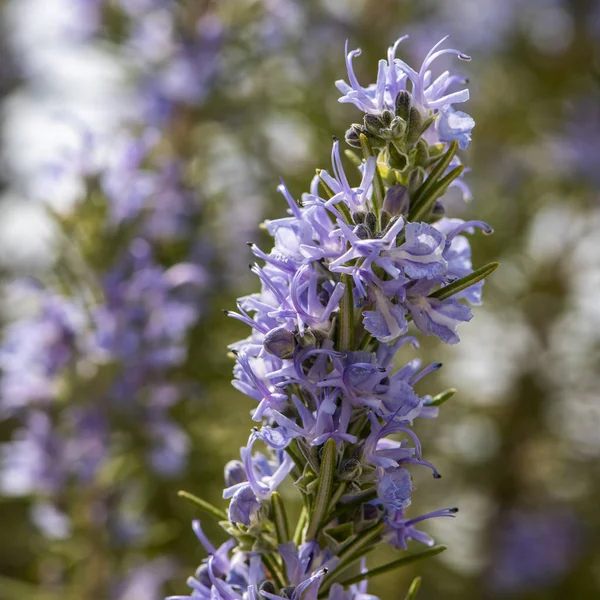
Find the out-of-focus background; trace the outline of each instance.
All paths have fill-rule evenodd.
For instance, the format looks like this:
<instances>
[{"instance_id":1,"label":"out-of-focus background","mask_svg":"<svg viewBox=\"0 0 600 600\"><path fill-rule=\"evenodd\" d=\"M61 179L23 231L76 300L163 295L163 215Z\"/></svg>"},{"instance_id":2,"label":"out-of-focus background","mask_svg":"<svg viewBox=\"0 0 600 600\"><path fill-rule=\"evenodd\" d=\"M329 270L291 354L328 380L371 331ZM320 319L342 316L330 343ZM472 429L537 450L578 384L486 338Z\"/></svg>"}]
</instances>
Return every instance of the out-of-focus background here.
<instances>
[{"instance_id":1,"label":"out-of-focus background","mask_svg":"<svg viewBox=\"0 0 600 600\"><path fill-rule=\"evenodd\" d=\"M3 330L0 370L0 600L153 600L184 591L184 580L204 556L189 526L195 510L174 495L182 487L218 505L224 463L237 456L248 435L250 401L231 388L226 346L248 332L220 312L257 288L248 271L248 240L266 242L257 224L285 211L276 189L281 175L295 197L305 191L316 167L328 168L331 138L362 117L351 106L338 104L334 80L345 77L344 42L364 50L354 63L361 82L374 81L378 60L397 36L411 34L399 52L417 67L432 44L448 34L450 45L474 57L471 63L454 63L451 68L469 79L471 98L466 109L475 119L474 140L465 155L473 201L453 203L455 215L491 222L496 235L473 238L475 266L497 259L502 265L485 287L485 303L461 332L461 345L449 347L427 340L422 354L445 363L430 388L455 387L459 390L436 419L418 425L426 457L443 473L439 482L417 473L414 514L445 506L460 506L459 518L430 524L429 531L450 549L437 558L374 581L369 590L385 599L402 598L414 574L424 575L419 599L590 599L600 597L600 104L600 4L594 0L309 0L4 0L1 7L0 320ZM207 522L206 531L218 542L223 533Z\"/></svg>"}]
</instances>

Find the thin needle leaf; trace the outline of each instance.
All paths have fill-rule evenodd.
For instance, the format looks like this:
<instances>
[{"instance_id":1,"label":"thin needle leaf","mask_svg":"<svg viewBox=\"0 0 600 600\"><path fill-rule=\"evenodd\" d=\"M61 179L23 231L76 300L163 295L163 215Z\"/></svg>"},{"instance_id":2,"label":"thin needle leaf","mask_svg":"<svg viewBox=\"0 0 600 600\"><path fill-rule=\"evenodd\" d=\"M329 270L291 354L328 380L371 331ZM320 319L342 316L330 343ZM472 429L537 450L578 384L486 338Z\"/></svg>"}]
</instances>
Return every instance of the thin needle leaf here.
<instances>
[{"instance_id":1,"label":"thin needle leaf","mask_svg":"<svg viewBox=\"0 0 600 600\"><path fill-rule=\"evenodd\" d=\"M404 600L414 600L416 597L421 586L422 578L419 576L413 580L406 596Z\"/></svg>"},{"instance_id":2,"label":"thin needle leaf","mask_svg":"<svg viewBox=\"0 0 600 600\"><path fill-rule=\"evenodd\" d=\"M440 406L452 397L457 391L455 388L450 388L433 397L431 400L424 402L424 406Z\"/></svg>"},{"instance_id":3,"label":"thin needle leaf","mask_svg":"<svg viewBox=\"0 0 600 600\"><path fill-rule=\"evenodd\" d=\"M435 556L448 548L444 545L439 545L421 552L406 556L403 557L381 566L356 575L341 582L341 585L345 587L367 579L370 579L377 576L418 561Z\"/></svg>"},{"instance_id":4,"label":"thin needle leaf","mask_svg":"<svg viewBox=\"0 0 600 600\"><path fill-rule=\"evenodd\" d=\"M273 518L278 541L279 544L284 544L290 539L290 535L287 516L284 504L279 493L275 491L271 496L271 505L273 513Z\"/></svg>"},{"instance_id":5,"label":"thin needle leaf","mask_svg":"<svg viewBox=\"0 0 600 600\"><path fill-rule=\"evenodd\" d=\"M335 580L335 576L349 566L356 560L362 557L374 547L373 544L378 541L383 531L384 527L384 523L380 523L371 529L364 532L357 536L355 540L339 554L339 561L333 570L329 572L320 588L319 599L327 596L329 589Z\"/></svg>"},{"instance_id":6,"label":"thin needle leaf","mask_svg":"<svg viewBox=\"0 0 600 600\"><path fill-rule=\"evenodd\" d=\"M325 444L321 463L319 473L318 485L309 527L306 536L307 541L314 539L326 514L332 491L337 455L336 441L331 437Z\"/></svg>"},{"instance_id":7,"label":"thin needle leaf","mask_svg":"<svg viewBox=\"0 0 600 600\"><path fill-rule=\"evenodd\" d=\"M499 262L492 262L480 268L468 275L455 281L447 286L439 289L429 295L429 297L444 300L466 289L489 276L499 266Z\"/></svg>"},{"instance_id":8,"label":"thin needle leaf","mask_svg":"<svg viewBox=\"0 0 600 600\"><path fill-rule=\"evenodd\" d=\"M297 523L294 535L294 542L298 548L304 540L303 538L304 530L306 526L308 519L308 509L304 506L303 506Z\"/></svg>"},{"instance_id":9,"label":"thin needle leaf","mask_svg":"<svg viewBox=\"0 0 600 600\"><path fill-rule=\"evenodd\" d=\"M416 192L414 200L416 204L432 189L434 185L447 169L458 149L458 141L453 141L444 155L439 160L427 179Z\"/></svg>"},{"instance_id":10,"label":"thin needle leaf","mask_svg":"<svg viewBox=\"0 0 600 600\"><path fill-rule=\"evenodd\" d=\"M224 520L228 520L228 515L220 509L188 492L180 490L177 495L193 504L205 513L215 518L220 521Z\"/></svg>"},{"instance_id":11,"label":"thin needle leaf","mask_svg":"<svg viewBox=\"0 0 600 600\"><path fill-rule=\"evenodd\" d=\"M465 167L462 165L456 167L445 176L433 185L430 191L425 194L410 212L408 218L409 221L419 221L425 218L430 212L438 198L443 195L452 182L461 175Z\"/></svg>"}]
</instances>

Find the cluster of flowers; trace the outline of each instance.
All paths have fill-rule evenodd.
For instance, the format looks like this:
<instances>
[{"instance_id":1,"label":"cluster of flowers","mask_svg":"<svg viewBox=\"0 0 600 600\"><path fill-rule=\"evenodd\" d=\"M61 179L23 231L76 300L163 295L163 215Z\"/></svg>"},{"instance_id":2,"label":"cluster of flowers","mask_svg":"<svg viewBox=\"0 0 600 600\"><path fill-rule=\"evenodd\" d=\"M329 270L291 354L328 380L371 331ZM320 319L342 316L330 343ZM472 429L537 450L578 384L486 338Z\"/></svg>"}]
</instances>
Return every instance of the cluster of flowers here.
<instances>
[{"instance_id":1,"label":"cluster of flowers","mask_svg":"<svg viewBox=\"0 0 600 600\"><path fill-rule=\"evenodd\" d=\"M319 171L299 203L282 183L279 189L289 205L288 217L264 223L275 244L268 254L252 244L252 253L265 264L250 266L261 282L261 291L239 299L237 312L227 313L252 328L251 336L231 346L236 359L233 385L258 403L251 415L256 424L239 460L226 466L224 498L230 499L227 520L221 524L233 538L218 550L212 548L196 522L193 528L211 556L188 582L195 597L230 600L263 596L273 600L284 598L355 598L366 591L352 584L370 576L363 565L359 576L339 581L343 571L383 540L405 550L410 539L432 546L433 540L415 526L429 517L454 517L455 507L415 517L406 515L413 492L409 465L425 465L439 478L436 468L423 458L422 448L411 426L415 418L433 418L453 389L434 397L419 395L414 386L442 364L436 363L424 367L415 359L396 371L392 363L400 348L418 341L407 335L410 321L425 335L433 334L449 344L458 342L457 325L471 319L471 309L459 300L480 304L483 279L496 265L473 271L469 241L463 234L478 228L491 233L488 224L445 217L444 193L454 184L466 191L456 150L467 146L474 121L452 105L468 99L468 90L450 91L462 80L445 72L433 80L430 68L437 57L448 53L469 59L455 49L439 49L444 39L428 53L418 73L395 56L402 37L379 64L377 83L362 88L354 74L352 60L360 51L347 52L348 83L338 82L342 102L351 102L365 113L363 123L353 125L346 134L347 143L362 150L362 159L350 150L347 154L360 173L359 187L353 187L343 167L338 140L333 143L331 173ZM293 536L289 534L285 508L276 488L291 474L305 504ZM257 443L266 447L266 454L254 450Z\"/></svg>"},{"instance_id":2,"label":"cluster of flowers","mask_svg":"<svg viewBox=\"0 0 600 600\"><path fill-rule=\"evenodd\" d=\"M122 426L136 424L148 444L149 464L161 475L177 474L184 465L189 443L186 436L169 417L168 410L179 398L181 387L171 381L170 372L186 360L185 337L200 315L208 272L194 260L195 249L190 249L190 260L165 267L153 257L155 245L167 239L190 241L195 237L194 216L196 199L184 188L172 165L159 172L145 171L141 164L149 149L136 140L127 140L109 165L98 165L82 174L89 182L96 178L107 201L107 223L101 224L100 238L115 242L104 265L93 268L99 290L70 296L56 289L20 284L35 296L38 307L34 314L8 326L0 353L3 414L23 418L27 426L17 433L18 445L6 448L7 463L3 477L7 485L27 479L35 492L56 492L67 477L83 472L83 481L92 480L109 455L109 414L114 413ZM38 411L53 410L60 408L60 421L80 423L63 431L66 425L52 426L49 415ZM130 239L120 243L114 239L128 224L135 230ZM64 218L66 223L75 223L82 216L75 207L73 214ZM88 299L96 292L98 299Z\"/></svg>"}]
</instances>

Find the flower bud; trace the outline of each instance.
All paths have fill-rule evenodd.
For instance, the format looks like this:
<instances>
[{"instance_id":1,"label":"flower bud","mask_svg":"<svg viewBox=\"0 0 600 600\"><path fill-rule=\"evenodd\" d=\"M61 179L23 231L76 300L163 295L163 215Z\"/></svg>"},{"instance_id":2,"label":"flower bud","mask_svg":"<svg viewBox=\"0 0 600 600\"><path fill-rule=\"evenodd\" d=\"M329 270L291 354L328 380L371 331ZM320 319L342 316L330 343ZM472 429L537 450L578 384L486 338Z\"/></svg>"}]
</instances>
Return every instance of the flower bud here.
<instances>
[{"instance_id":1,"label":"flower bud","mask_svg":"<svg viewBox=\"0 0 600 600\"><path fill-rule=\"evenodd\" d=\"M238 460L231 460L225 465L224 472L224 477L226 486L229 487L246 481L247 479L245 469L242 462Z\"/></svg>"},{"instance_id":2,"label":"flower bud","mask_svg":"<svg viewBox=\"0 0 600 600\"><path fill-rule=\"evenodd\" d=\"M284 598L287 599L291 599L296 588L293 586L287 586L289 587L282 588L279 595Z\"/></svg>"},{"instance_id":3,"label":"flower bud","mask_svg":"<svg viewBox=\"0 0 600 600\"><path fill-rule=\"evenodd\" d=\"M360 462L355 459L348 459L342 463L338 476L340 480L345 481L351 481L356 479L360 476L362 472L362 468Z\"/></svg>"},{"instance_id":4,"label":"flower bud","mask_svg":"<svg viewBox=\"0 0 600 600\"><path fill-rule=\"evenodd\" d=\"M263 344L266 351L275 356L282 359L287 359L293 357L296 344L296 340L293 332L282 326L271 330L265 337Z\"/></svg>"},{"instance_id":5,"label":"flower bud","mask_svg":"<svg viewBox=\"0 0 600 600\"><path fill-rule=\"evenodd\" d=\"M410 201L409 196L408 189L404 186L400 184L397 184L390 187L386 192L383 204L383 210L394 216L401 215L405 215L408 213Z\"/></svg>"},{"instance_id":6,"label":"flower bud","mask_svg":"<svg viewBox=\"0 0 600 600\"><path fill-rule=\"evenodd\" d=\"M377 218L373 212L370 211L366 213L364 223L367 228L372 232L376 231L377 225Z\"/></svg>"},{"instance_id":7,"label":"flower bud","mask_svg":"<svg viewBox=\"0 0 600 600\"><path fill-rule=\"evenodd\" d=\"M368 239L372 237L372 233L370 229L364 225L362 224L358 224L353 230L353 232L358 238L363 240Z\"/></svg>"},{"instance_id":8,"label":"flower bud","mask_svg":"<svg viewBox=\"0 0 600 600\"><path fill-rule=\"evenodd\" d=\"M407 91L400 91L397 95L395 101L395 111L396 115L405 121L408 121L412 100L411 94Z\"/></svg>"},{"instance_id":9,"label":"flower bud","mask_svg":"<svg viewBox=\"0 0 600 600\"><path fill-rule=\"evenodd\" d=\"M374 135L378 135L383 125L382 121L378 117L374 115L368 114L364 114L364 123L365 129Z\"/></svg>"},{"instance_id":10,"label":"flower bud","mask_svg":"<svg viewBox=\"0 0 600 600\"><path fill-rule=\"evenodd\" d=\"M442 202L437 200L434 205L431 216L431 222L435 222L444 217L446 213L446 209Z\"/></svg>"},{"instance_id":11,"label":"flower bud","mask_svg":"<svg viewBox=\"0 0 600 600\"><path fill-rule=\"evenodd\" d=\"M276 594L276 589L273 583L269 580L266 580L261 583L259 588L259 592L262 597L266 598L266 596L263 596L262 592L266 592L272 594Z\"/></svg>"},{"instance_id":12,"label":"flower bud","mask_svg":"<svg viewBox=\"0 0 600 600\"><path fill-rule=\"evenodd\" d=\"M345 133L345 142L352 147L359 149L361 148L360 139L360 134L364 133L365 135L368 131L361 125L357 124L353 124Z\"/></svg>"}]
</instances>

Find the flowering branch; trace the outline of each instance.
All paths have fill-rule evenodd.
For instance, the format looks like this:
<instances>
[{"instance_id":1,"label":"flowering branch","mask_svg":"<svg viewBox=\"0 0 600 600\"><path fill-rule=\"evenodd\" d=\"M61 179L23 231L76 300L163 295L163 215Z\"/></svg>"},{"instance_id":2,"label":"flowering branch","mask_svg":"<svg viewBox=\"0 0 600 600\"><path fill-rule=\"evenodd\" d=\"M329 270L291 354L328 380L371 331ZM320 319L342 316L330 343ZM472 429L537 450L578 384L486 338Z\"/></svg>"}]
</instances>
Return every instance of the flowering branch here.
<instances>
[{"instance_id":1,"label":"flowering branch","mask_svg":"<svg viewBox=\"0 0 600 600\"><path fill-rule=\"evenodd\" d=\"M436 467L426 460L412 425L416 418L433 418L455 389L433 396L420 396L415 389L421 379L442 366L437 362L423 368L417 358L395 371L393 361L407 342L418 348L418 340L408 335L411 320L420 334L433 335L450 344L459 342L457 326L473 317L468 304L480 305L483 280L498 266L495 262L473 272L467 233L493 231L486 223L445 217L447 190L457 188L469 198L457 150L467 148L475 121L453 107L469 98L463 80L446 72L434 79L430 67L443 53L470 60L456 49L442 49L443 38L427 55L418 73L396 56L401 37L379 63L377 82L362 88L353 71L353 60L361 50L347 52L348 81L337 81L341 102L352 103L364 113L363 122L347 129L345 141L363 155L349 154L361 180L354 188L343 166L338 139L333 140L331 172L320 170L298 202L282 183L278 188L288 203L288 216L264 223L275 244L268 254L252 243L252 253L265 264L251 266L261 282L261 291L238 299L238 311L226 313L251 327L251 336L230 346L236 360L233 385L258 403L251 414L257 424L239 458L226 466L224 498L229 500L228 520L220 523L232 538L214 552L195 523L194 527L211 556L188 582L195 597L292 599L349 598L365 593L366 579L445 549L442 545L367 571L364 557L383 541L406 551L408 539L433 547L433 540L415 526L428 518L455 517L456 508L445 508L412 518L406 514L411 503L412 483L409 466L425 466L439 479ZM276 489L287 476L292 476L304 505L291 542L283 502ZM360 573L348 576L345 570L360 560ZM415 581L408 596L415 597L420 581ZM266 447L266 454L255 450L256 444Z\"/></svg>"}]
</instances>

